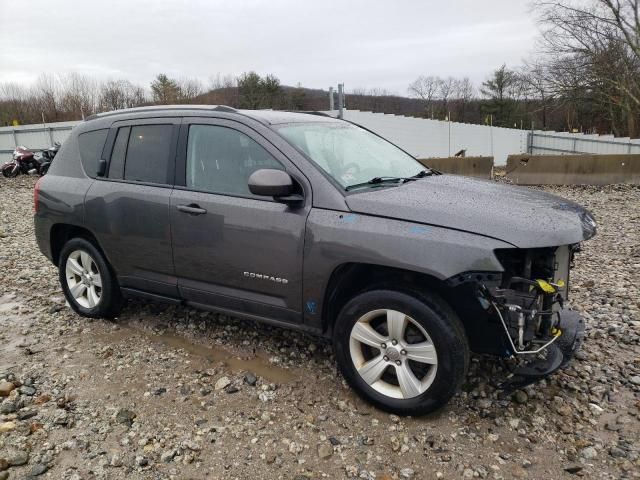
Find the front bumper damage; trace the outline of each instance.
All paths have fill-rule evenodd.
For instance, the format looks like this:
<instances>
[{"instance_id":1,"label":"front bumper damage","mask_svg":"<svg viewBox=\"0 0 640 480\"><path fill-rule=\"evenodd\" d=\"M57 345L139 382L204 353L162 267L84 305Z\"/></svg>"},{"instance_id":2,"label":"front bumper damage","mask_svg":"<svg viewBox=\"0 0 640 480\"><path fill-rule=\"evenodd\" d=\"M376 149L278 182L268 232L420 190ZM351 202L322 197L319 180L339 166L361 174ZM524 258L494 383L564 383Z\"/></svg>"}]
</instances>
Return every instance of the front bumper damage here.
<instances>
[{"instance_id":1,"label":"front bumper damage","mask_svg":"<svg viewBox=\"0 0 640 480\"><path fill-rule=\"evenodd\" d=\"M513 362L510 366L510 372L508 376L499 386L508 391L512 391L533 383L551 374L567 365L574 355L580 348L584 337L585 325L583 318L576 312L567 308L563 308L558 313L559 320L558 329L561 333L555 337L554 341L537 353L531 354L524 354L519 358L512 358Z\"/></svg>"},{"instance_id":2,"label":"front bumper damage","mask_svg":"<svg viewBox=\"0 0 640 480\"><path fill-rule=\"evenodd\" d=\"M504 268L502 274L476 272L461 275L451 280L451 286L475 297L477 308L466 312L468 318L474 319L466 323L467 330L472 336L481 338L472 349L478 353L493 353L503 358L510 374L498 386L508 390L521 388L551 374L566 365L580 347L584 337L585 323L578 313L565 306L568 296L569 274L574 255L579 249L578 245L566 245L557 247L534 249L512 249L495 252ZM487 347L490 342L495 347L494 351Z\"/></svg>"}]
</instances>

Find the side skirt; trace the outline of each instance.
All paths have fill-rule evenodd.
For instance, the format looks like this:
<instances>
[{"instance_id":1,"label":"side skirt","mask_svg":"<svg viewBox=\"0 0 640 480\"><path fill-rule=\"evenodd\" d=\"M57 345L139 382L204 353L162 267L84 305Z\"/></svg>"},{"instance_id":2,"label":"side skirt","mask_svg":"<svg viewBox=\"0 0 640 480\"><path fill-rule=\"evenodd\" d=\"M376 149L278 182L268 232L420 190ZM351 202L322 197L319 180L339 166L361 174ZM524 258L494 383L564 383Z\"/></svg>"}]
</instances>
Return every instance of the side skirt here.
<instances>
[{"instance_id":1,"label":"side skirt","mask_svg":"<svg viewBox=\"0 0 640 480\"><path fill-rule=\"evenodd\" d=\"M300 331L316 336L323 337L321 329L303 324L293 323L281 320L257 315L212 305L189 301L185 301L177 298L155 294L135 289L121 287L122 294L126 298L140 298L152 301L172 304L175 305L185 305L200 310L205 310L228 315L234 317L260 322L282 328Z\"/></svg>"}]
</instances>

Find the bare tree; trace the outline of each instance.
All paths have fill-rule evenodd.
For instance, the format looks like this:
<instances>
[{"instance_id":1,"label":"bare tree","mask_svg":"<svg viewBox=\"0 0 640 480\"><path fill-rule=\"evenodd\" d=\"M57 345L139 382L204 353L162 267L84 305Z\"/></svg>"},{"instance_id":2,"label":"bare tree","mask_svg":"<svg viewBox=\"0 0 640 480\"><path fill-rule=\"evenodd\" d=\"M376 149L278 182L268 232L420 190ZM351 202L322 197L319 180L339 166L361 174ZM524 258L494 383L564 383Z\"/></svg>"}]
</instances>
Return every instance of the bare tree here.
<instances>
[{"instance_id":1,"label":"bare tree","mask_svg":"<svg viewBox=\"0 0 640 480\"><path fill-rule=\"evenodd\" d=\"M426 110L429 111L432 119L434 115L433 106L433 102L437 96L440 79L436 76L419 76L416 80L409 85L408 90L409 94L425 101L426 105Z\"/></svg>"},{"instance_id":2,"label":"bare tree","mask_svg":"<svg viewBox=\"0 0 640 480\"><path fill-rule=\"evenodd\" d=\"M466 115L468 106L475 96L475 88L469 77L464 77L464 78L456 80L454 86L454 95L460 107L459 121L464 122L466 121Z\"/></svg>"},{"instance_id":3,"label":"bare tree","mask_svg":"<svg viewBox=\"0 0 640 480\"><path fill-rule=\"evenodd\" d=\"M77 73L72 73L60 79L60 105L66 116L70 118L83 118L94 113L97 110L99 98L99 89L95 80L87 76L81 75Z\"/></svg>"},{"instance_id":4,"label":"bare tree","mask_svg":"<svg viewBox=\"0 0 640 480\"><path fill-rule=\"evenodd\" d=\"M100 91L99 107L101 111L108 111L135 107L143 104L147 102L146 95L143 88L135 85L126 80L110 80L102 85Z\"/></svg>"},{"instance_id":5,"label":"bare tree","mask_svg":"<svg viewBox=\"0 0 640 480\"><path fill-rule=\"evenodd\" d=\"M180 91L180 101L187 103L189 103L204 94L204 89L203 85L201 81L197 79L183 79L178 82L178 87Z\"/></svg>"},{"instance_id":6,"label":"bare tree","mask_svg":"<svg viewBox=\"0 0 640 480\"><path fill-rule=\"evenodd\" d=\"M448 77L444 79L438 78L437 83L437 94L438 98L441 102L443 115L448 119L450 115L449 108L449 102L450 98L454 95L455 91L456 82L453 77Z\"/></svg>"},{"instance_id":7,"label":"bare tree","mask_svg":"<svg viewBox=\"0 0 640 480\"><path fill-rule=\"evenodd\" d=\"M540 1L535 2L543 31L544 51L548 56L553 85L566 97L566 93L575 93L576 89L572 81L567 85L567 79L576 79L581 89L590 93L592 101L598 102L602 108L607 109L612 130L617 131L621 130L618 120L623 120L625 131L630 135L637 134L637 121L640 108L640 29L639 0L592 0L579 2L575 0Z\"/></svg>"},{"instance_id":8,"label":"bare tree","mask_svg":"<svg viewBox=\"0 0 640 480\"><path fill-rule=\"evenodd\" d=\"M20 123L25 123L26 118L26 105L29 99L29 93L23 86L13 83L0 84L0 125L10 125L15 122Z\"/></svg>"},{"instance_id":9,"label":"bare tree","mask_svg":"<svg viewBox=\"0 0 640 480\"><path fill-rule=\"evenodd\" d=\"M60 90L58 80L53 74L41 73L32 89L32 98L30 102L30 107L34 109L48 122L62 120L60 113Z\"/></svg>"}]
</instances>

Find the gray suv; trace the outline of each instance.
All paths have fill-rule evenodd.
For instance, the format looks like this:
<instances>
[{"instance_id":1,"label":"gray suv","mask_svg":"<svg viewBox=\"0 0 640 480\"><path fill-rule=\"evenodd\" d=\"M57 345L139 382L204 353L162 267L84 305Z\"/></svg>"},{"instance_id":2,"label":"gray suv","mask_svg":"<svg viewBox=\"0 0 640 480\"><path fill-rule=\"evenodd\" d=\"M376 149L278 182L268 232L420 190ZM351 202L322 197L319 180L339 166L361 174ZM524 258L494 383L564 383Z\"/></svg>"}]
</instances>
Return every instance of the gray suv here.
<instances>
[{"instance_id":1,"label":"gray suv","mask_svg":"<svg viewBox=\"0 0 640 480\"><path fill-rule=\"evenodd\" d=\"M584 208L546 193L458 176L445 175L427 168L407 153L363 127L319 114L240 110L219 106L176 106L129 109L92 116L74 129L59 152L48 174L38 181L35 191L35 230L40 249L59 269L59 278L69 305L85 317L115 317L129 296L213 310L332 338L335 355L344 377L359 394L378 407L401 414L422 415L447 403L461 383L468 368L470 351L510 359L505 363L512 371L504 386L521 386L557 370L569 360L582 339L584 328L582 318L566 307L570 266L581 242L595 235L595 221Z\"/></svg>"}]
</instances>

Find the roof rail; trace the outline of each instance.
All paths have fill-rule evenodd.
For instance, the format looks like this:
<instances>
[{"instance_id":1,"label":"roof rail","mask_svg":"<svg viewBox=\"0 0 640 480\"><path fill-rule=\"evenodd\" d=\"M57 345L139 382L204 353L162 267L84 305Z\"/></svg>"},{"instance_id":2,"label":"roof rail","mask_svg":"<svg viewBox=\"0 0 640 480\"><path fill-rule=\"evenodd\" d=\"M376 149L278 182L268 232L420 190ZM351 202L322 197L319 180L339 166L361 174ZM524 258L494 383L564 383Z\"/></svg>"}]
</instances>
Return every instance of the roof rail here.
<instances>
[{"instance_id":1,"label":"roof rail","mask_svg":"<svg viewBox=\"0 0 640 480\"><path fill-rule=\"evenodd\" d=\"M324 112L320 111L300 111L288 110L288 112L295 113L299 113L312 115L321 116L332 118L336 118Z\"/></svg>"},{"instance_id":2,"label":"roof rail","mask_svg":"<svg viewBox=\"0 0 640 480\"><path fill-rule=\"evenodd\" d=\"M188 105L157 105L140 107L136 107L116 110L94 114L86 118L85 121L89 121L94 119L107 117L114 115L133 113L140 113L157 111L178 110L201 110L218 111L232 113L238 112L235 108L223 105Z\"/></svg>"}]
</instances>

